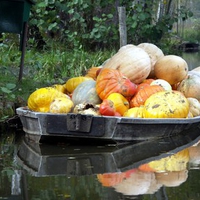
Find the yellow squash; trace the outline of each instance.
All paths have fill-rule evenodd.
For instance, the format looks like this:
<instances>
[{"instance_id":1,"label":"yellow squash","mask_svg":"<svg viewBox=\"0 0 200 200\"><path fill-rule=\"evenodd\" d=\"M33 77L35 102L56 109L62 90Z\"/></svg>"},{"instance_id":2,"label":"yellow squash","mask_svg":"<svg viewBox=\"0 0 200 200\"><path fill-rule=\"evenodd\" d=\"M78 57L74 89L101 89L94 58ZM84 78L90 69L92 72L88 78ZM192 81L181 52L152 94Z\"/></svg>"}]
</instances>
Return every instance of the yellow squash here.
<instances>
[{"instance_id":1,"label":"yellow squash","mask_svg":"<svg viewBox=\"0 0 200 200\"><path fill-rule=\"evenodd\" d=\"M161 91L163 92L159 92L152 95L145 101L144 108L144 118L185 118L188 116L189 110L189 103L187 99L181 92L175 91Z\"/></svg>"}]
</instances>

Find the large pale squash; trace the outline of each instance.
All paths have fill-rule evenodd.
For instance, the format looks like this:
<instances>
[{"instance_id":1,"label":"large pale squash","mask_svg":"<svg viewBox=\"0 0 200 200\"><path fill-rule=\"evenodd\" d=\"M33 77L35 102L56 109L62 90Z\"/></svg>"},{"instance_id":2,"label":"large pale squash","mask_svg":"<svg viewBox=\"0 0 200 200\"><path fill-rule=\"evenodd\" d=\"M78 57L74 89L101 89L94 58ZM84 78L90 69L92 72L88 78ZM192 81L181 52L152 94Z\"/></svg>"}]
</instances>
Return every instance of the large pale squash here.
<instances>
[{"instance_id":1,"label":"large pale squash","mask_svg":"<svg viewBox=\"0 0 200 200\"><path fill-rule=\"evenodd\" d=\"M96 81L92 80L88 80L79 84L73 92L72 96L72 100L75 107L78 104L82 104L86 103L93 104L100 104L101 102L101 100L96 92Z\"/></svg>"},{"instance_id":2,"label":"large pale squash","mask_svg":"<svg viewBox=\"0 0 200 200\"><path fill-rule=\"evenodd\" d=\"M158 60L155 64L154 68L155 76L159 79L163 79L167 81L171 85L173 85L185 79L188 73L188 67L187 63L182 57L174 55L166 55Z\"/></svg>"},{"instance_id":3,"label":"large pale squash","mask_svg":"<svg viewBox=\"0 0 200 200\"><path fill-rule=\"evenodd\" d=\"M158 59L162 58L164 55L163 51L157 46L155 44L149 43L141 43L137 46L141 48L147 52L150 58L151 62L151 71L148 77L154 78L155 76L154 70L154 66Z\"/></svg>"},{"instance_id":4,"label":"large pale squash","mask_svg":"<svg viewBox=\"0 0 200 200\"><path fill-rule=\"evenodd\" d=\"M108 68L115 69L119 70L122 74L131 80L132 82L137 84L142 82L143 80L147 78L151 70L151 61L149 55L141 48L134 46L129 45L127 49L125 46L121 49L107 61L103 67L104 68Z\"/></svg>"},{"instance_id":5,"label":"large pale squash","mask_svg":"<svg viewBox=\"0 0 200 200\"><path fill-rule=\"evenodd\" d=\"M181 93L177 91L161 91L163 92L159 92L152 95L145 101L144 108L144 118L185 118L188 116L189 110L189 103L186 97Z\"/></svg>"}]
</instances>

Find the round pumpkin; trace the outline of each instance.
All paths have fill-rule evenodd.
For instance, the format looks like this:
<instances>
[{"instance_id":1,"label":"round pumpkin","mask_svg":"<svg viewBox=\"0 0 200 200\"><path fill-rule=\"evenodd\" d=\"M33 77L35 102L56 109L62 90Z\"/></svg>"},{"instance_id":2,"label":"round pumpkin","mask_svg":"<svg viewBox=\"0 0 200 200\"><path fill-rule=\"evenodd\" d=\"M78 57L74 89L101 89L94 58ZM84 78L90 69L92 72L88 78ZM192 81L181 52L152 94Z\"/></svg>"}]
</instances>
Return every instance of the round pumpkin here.
<instances>
[{"instance_id":1,"label":"round pumpkin","mask_svg":"<svg viewBox=\"0 0 200 200\"><path fill-rule=\"evenodd\" d=\"M155 76L154 70L154 66L158 59L162 58L164 55L163 51L157 46L155 44L149 43L141 43L137 46L141 48L147 52L150 58L151 62L151 69L150 73L148 77L154 78Z\"/></svg>"},{"instance_id":2,"label":"round pumpkin","mask_svg":"<svg viewBox=\"0 0 200 200\"><path fill-rule=\"evenodd\" d=\"M158 79L162 79L167 81L170 85L173 85L185 79L188 73L188 67L187 63L182 57L174 55L167 55L161 58L156 62L154 67L155 75Z\"/></svg>"},{"instance_id":3,"label":"round pumpkin","mask_svg":"<svg viewBox=\"0 0 200 200\"><path fill-rule=\"evenodd\" d=\"M66 99L66 95L59 91L53 87L46 87L44 88L40 88L35 91L29 96L27 104L29 109L38 112L49 112L50 108L50 105L53 100L57 97L65 97Z\"/></svg>"},{"instance_id":4,"label":"round pumpkin","mask_svg":"<svg viewBox=\"0 0 200 200\"><path fill-rule=\"evenodd\" d=\"M65 89L70 93L72 93L79 84L85 81L89 80L93 80L93 79L92 77L80 76L79 77L75 77L68 79L64 85Z\"/></svg>"},{"instance_id":5,"label":"round pumpkin","mask_svg":"<svg viewBox=\"0 0 200 200\"><path fill-rule=\"evenodd\" d=\"M185 118L188 116L189 110L189 103L187 99L183 94L178 91L161 91L163 92L158 92L152 95L145 101L144 108L144 117L147 118Z\"/></svg>"},{"instance_id":6,"label":"round pumpkin","mask_svg":"<svg viewBox=\"0 0 200 200\"><path fill-rule=\"evenodd\" d=\"M107 61L103 67L103 68L116 69L120 71L120 72L134 83L136 84L140 83L145 79L147 78L151 70L151 61L149 55L141 48L134 46L128 46L128 48L127 49L125 45L122 50L120 50L115 54Z\"/></svg>"},{"instance_id":7,"label":"round pumpkin","mask_svg":"<svg viewBox=\"0 0 200 200\"><path fill-rule=\"evenodd\" d=\"M91 104L100 104L101 102L101 100L98 95L96 91L96 81L92 80L88 80L79 84L73 92L72 96L72 100L75 107L78 104L88 103Z\"/></svg>"},{"instance_id":8,"label":"round pumpkin","mask_svg":"<svg viewBox=\"0 0 200 200\"><path fill-rule=\"evenodd\" d=\"M118 70L115 69L103 68L100 72L97 78L96 83L96 89L97 93L102 100L107 98L111 93L119 93L123 95L124 97L129 98L133 96L135 94L137 86L133 83Z\"/></svg>"},{"instance_id":9,"label":"round pumpkin","mask_svg":"<svg viewBox=\"0 0 200 200\"><path fill-rule=\"evenodd\" d=\"M189 97L196 98L199 102L200 100L200 76L196 75L198 74L189 73L186 79L182 80L179 85L178 84L177 90L183 93L187 98Z\"/></svg>"}]
</instances>

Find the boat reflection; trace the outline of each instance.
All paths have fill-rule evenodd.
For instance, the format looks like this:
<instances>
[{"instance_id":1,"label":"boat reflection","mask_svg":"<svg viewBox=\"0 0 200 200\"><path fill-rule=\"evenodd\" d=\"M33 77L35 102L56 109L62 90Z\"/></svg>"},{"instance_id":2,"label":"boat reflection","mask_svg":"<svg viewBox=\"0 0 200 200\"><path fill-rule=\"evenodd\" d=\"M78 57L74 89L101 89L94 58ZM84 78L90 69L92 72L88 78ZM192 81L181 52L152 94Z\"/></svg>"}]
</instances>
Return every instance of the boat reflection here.
<instances>
[{"instance_id":1,"label":"boat reflection","mask_svg":"<svg viewBox=\"0 0 200 200\"><path fill-rule=\"evenodd\" d=\"M69 177L76 177L78 178L91 176L103 187L108 188L112 188L116 193L124 195L134 195L153 194L158 191L162 190L163 186L168 187L177 187L186 181L188 177L188 169L194 167L198 167L200 159L200 146L198 142L200 141L200 129L196 127L188 134L184 133L170 138L165 138L156 140L152 140L117 146L118 145L92 146L61 144L56 145L46 144L41 144L30 141L25 137L20 145L16 157L17 164L22 168L23 174L28 174L34 177L46 177L62 175Z\"/></svg>"}]
</instances>

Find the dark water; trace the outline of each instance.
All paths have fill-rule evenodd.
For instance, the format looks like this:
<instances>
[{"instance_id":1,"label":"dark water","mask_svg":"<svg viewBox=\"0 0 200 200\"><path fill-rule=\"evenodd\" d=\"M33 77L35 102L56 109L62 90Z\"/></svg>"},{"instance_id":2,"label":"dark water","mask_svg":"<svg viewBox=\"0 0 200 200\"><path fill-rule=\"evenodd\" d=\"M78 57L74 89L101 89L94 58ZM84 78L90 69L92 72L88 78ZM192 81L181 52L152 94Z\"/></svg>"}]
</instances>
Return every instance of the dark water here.
<instances>
[{"instance_id":1,"label":"dark water","mask_svg":"<svg viewBox=\"0 0 200 200\"><path fill-rule=\"evenodd\" d=\"M24 137L24 133L15 129L2 129L0 136L0 199L47 200L112 200L123 200L127 199L150 200L200 200L200 144L197 143L200 141L200 128L195 128L189 132L185 132L180 136L152 141L146 141L133 144L116 146L112 145L86 146L82 144L72 145L68 143L44 144L38 144L29 141ZM200 65L200 52L191 54L184 53L183 58L187 61L190 70Z\"/></svg>"},{"instance_id":2,"label":"dark water","mask_svg":"<svg viewBox=\"0 0 200 200\"><path fill-rule=\"evenodd\" d=\"M118 146L114 145L95 146L73 145L69 143L43 144L37 144L27 140L24 136L23 132L6 131L5 134L1 134L0 153L0 195L1 199L55 200L74 199L104 200L109 199L117 200L126 199L157 200L200 200L200 192L199 188L200 184L200 143L200 128L198 127L191 130L183 132L181 136L150 141L146 141Z\"/></svg>"},{"instance_id":3,"label":"dark water","mask_svg":"<svg viewBox=\"0 0 200 200\"><path fill-rule=\"evenodd\" d=\"M185 53L182 53L182 56L186 61L188 65L189 69L190 70L200 66L200 51L196 52L190 53L183 52Z\"/></svg>"}]
</instances>

